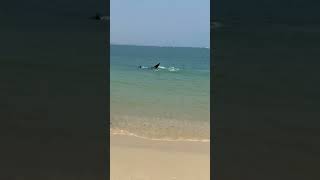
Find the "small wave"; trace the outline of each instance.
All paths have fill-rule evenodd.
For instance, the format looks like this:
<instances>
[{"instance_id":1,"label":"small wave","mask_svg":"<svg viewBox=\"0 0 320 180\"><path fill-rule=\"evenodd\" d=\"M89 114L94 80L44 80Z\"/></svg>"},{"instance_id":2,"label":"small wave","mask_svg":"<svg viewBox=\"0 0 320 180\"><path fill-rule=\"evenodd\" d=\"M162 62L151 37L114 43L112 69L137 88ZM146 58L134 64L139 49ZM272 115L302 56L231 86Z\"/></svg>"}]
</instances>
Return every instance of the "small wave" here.
<instances>
[{"instance_id":1,"label":"small wave","mask_svg":"<svg viewBox=\"0 0 320 180\"><path fill-rule=\"evenodd\" d=\"M173 67L170 67L169 66L168 71L173 72L179 71L181 69Z\"/></svg>"},{"instance_id":2,"label":"small wave","mask_svg":"<svg viewBox=\"0 0 320 180\"><path fill-rule=\"evenodd\" d=\"M167 67L163 66L159 66L157 70L156 68L156 71L162 70L166 70L170 72L175 72L180 71L180 68L175 67L173 66ZM143 66L139 67L142 69L149 69L149 67Z\"/></svg>"},{"instance_id":3,"label":"small wave","mask_svg":"<svg viewBox=\"0 0 320 180\"><path fill-rule=\"evenodd\" d=\"M145 66L141 66L141 69L147 69L149 68Z\"/></svg>"},{"instance_id":4,"label":"small wave","mask_svg":"<svg viewBox=\"0 0 320 180\"><path fill-rule=\"evenodd\" d=\"M181 142L210 142L210 139L200 139L176 138L175 139L171 138L153 138L142 136L136 134L125 130L119 129L113 129L113 127L110 131L110 134L113 135L119 135L130 136L139 138L149 140L158 141L162 141Z\"/></svg>"},{"instance_id":5,"label":"small wave","mask_svg":"<svg viewBox=\"0 0 320 180\"><path fill-rule=\"evenodd\" d=\"M114 115L111 116L110 133L114 135L125 135L138 137L151 140L179 141L208 141L210 138L210 133L209 122L194 121L190 120L186 120L186 118L181 119L177 119L170 117L165 117L154 116L156 117L148 116L143 115L143 116Z\"/></svg>"}]
</instances>

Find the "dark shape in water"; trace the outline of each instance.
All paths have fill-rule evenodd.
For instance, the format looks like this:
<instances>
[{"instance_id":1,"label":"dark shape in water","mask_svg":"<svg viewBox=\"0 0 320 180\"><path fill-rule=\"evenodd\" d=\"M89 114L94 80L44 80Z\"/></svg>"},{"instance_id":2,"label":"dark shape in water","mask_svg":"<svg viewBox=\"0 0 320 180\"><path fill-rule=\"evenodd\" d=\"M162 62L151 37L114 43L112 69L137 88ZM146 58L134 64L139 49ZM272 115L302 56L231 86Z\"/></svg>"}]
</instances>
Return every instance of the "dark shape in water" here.
<instances>
[{"instance_id":1,"label":"dark shape in water","mask_svg":"<svg viewBox=\"0 0 320 180\"><path fill-rule=\"evenodd\" d=\"M159 63L154 66L149 68L152 69L158 69L158 68L160 64L161 63ZM137 67L141 69L143 68L140 64L140 66Z\"/></svg>"},{"instance_id":2,"label":"dark shape in water","mask_svg":"<svg viewBox=\"0 0 320 180\"><path fill-rule=\"evenodd\" d=\"M160 64L161 63L159 63L152 68L157 69L158 69L158 68Z\"/></svg>"}]
</instances>

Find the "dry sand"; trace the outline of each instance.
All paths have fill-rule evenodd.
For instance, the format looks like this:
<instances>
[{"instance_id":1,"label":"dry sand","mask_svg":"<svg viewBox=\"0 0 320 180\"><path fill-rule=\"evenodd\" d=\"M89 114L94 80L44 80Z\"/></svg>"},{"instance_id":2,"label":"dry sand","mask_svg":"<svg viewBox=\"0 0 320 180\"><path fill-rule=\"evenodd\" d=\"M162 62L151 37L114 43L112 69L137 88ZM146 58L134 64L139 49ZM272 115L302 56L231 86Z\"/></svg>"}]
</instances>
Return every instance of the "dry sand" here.
<instances>
[{"instance_id":1,"label":"dry sand","mask_svg":"<svg viewBox=\"0 0 320 180\"><path fill-rule=\"evenodd\" d=\"M110 162L111 180L210 180L210 142L193 142L171 141L166 141L148 140L140 138L122 135L111 135L111 142L110 146L111 150L111 160Z\"/></svg>"}]
</instances>

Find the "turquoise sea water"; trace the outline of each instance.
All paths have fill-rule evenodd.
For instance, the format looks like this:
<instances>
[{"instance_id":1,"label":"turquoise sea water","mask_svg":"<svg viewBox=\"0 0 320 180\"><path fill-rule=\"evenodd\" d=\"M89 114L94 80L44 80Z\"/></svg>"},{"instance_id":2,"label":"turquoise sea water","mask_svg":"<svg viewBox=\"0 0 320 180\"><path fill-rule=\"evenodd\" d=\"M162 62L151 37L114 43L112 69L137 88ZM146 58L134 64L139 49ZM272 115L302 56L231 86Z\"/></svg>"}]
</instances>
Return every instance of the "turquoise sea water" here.
<instances>
[{"instance_id":1,"label":"turquoise sea water","mask_svg":"<svg viewBox=\"0 0 320 180\"><path fill-rule=\"evenodd\" d=\"M180 140L208 140L210 129L209 105L210 89L210 49L206 48L157 47L145 46L111 45L110 91L111 95L111 133L124 133L149 138L157 139ZM139 69L138 66L149 67L154 65L161 62L159 70Z\"/></svg>"}]
</instances>

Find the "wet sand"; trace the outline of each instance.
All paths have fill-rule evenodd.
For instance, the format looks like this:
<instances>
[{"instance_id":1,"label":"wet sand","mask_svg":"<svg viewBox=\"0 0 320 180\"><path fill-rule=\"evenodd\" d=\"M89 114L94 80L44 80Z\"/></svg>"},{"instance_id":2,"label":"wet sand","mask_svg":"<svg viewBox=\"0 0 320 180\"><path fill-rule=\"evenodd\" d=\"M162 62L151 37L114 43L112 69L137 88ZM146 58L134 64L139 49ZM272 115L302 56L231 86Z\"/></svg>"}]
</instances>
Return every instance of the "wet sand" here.
<instances>
[{"instance_id":1,"label":"wet sand","mask_svg":"<svg viewBox=\"0 0 320 180\"><path fill-rule=\"evenodd\" d=\"M123 135L112 135L110 145L110 174L111 180L166 180L164 179L173 180L180 180L178 179L187 180L210 180L210 142L204 142L168 141L149 140Z\"/></svg>"}]
</instances>

